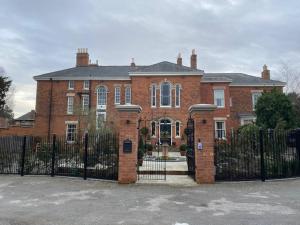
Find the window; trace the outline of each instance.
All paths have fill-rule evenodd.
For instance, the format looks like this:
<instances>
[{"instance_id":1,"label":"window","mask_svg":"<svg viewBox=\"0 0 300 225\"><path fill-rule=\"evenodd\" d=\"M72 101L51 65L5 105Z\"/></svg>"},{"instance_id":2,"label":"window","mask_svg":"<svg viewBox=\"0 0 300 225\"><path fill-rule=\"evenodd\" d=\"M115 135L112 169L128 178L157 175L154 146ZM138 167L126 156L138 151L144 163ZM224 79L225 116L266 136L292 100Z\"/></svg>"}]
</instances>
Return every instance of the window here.
<instances>
[{"instance_id":1,"label":"window","mask_svg":"<svg viewBox=\"0 0 300 225\"><path fill-rule=\"evenodd\" d=\"M156 136L156 124L157 123L153 122L151 124L151 136L154 137Z\"/></svg>"},{"instance_id":2,"label":"window","mask_svg":"<svg viewBox=\"0 0 300 225\"><path fill-rule=\"evenodd\" d=\"M70 90L74 90L74 81L72 80L71 79L68 83L68 89Z\"/></svg>"},{"instance_id":3,"label":"window","mask_svg":"<svg viewBox=\"0 0 300 225\"><path fill-rule=\"evenodd\" d=\"M115 104L120 104L121 99L120 96L120 87L115 87Z\"/></svg>"},{"instance_id":4,"label":"window","mask_svg":"<svg viewBox=\"0 0 300 225\"><path fill-rule=\"evenodd\" d=\"M181 89L180 91L180 86L178 83L175 88L175 107L180 107L180 95Z\"/></svg>"},{"instance_id":5,"label":"window","mask_svg":"<svg viewBox=\"0 0 300 225\"><path fill-rule=\"evenodd\" d=\"M103 127L104 123L106 120L106 112L97 112L96 119L96 126L98 130L100 128Z\"/></svg>"},{"instance_id":6,"label":"window","mask_svg":"<svg viewBox=\"0 0 300 225\"><path fill-rule=\"evenodd\" d=\"M125 104L131 104L131 87L126 87L125 90Z\"/></svg>"},{"instance_id":7,"label":"window","mask_svg":"<svg viewBox=\"0 0 300 225\"><path fill-rule=\"evenodd\" d=\"M176 137L180 137L180 122L178 121L176 121L175 126L175 131Z\"/></svg>"},{"instance_id":8,"label":"window","mask_svg":"<svg viewBox=\"0 0 300 225\"><path fill-rule=\"evenodd\" d=\"M252 95L252 102L253 110L255 110L256 102L257 104L258 98L263 94L260 92L253 92Z\"/></svg>"},{"instance_id":9,"label":"window","mask_svg":"<svg viewBox=\"0 0 300 225\"><path fill-rule=\"evenodd\" d=\"M67 142L70 143L75 142L76 140L77 129L77 125L75 124L67 124L66 135Z\"/></svg>"},{"instance_id":10,"label":"window","mask_svg":"<svg viewBox=\"0 0 300 225\"><path fill-rule=\"evenodd\" d=\"M226 138L225 123L224 121L215 121L215 138L220 139L224 139Z\"/></svg>"},{"instance_id":11,"label":"window","mask_svg":"<svg viewBox=\"0 0 300 225\"><path fill-rule=\"evenodd\" d=\"M163 82L161 85L161 93L160 91L161 97L160 95L161 99L160 105L163 106L171 106L171 87L170 83L166 82Z\"/></svg>"},{"instance_id":12,"label":"window","mask_svg":"<svg viewBox=\"0 0 300 225\"><path fill-rule=\"evenodd\" d=\"M89 107L89 95L82 95L82 109L83 113L86 113L84 114L88 113Z\"/></svg>"},{"instance_id":13,"label":"window","mask_svg":"<svg viewBox=\"0 0 300 225\"><path fill-rule=\"evenodd\" d=\"M221 108L225 107L224 95L224 91L223 89L221 90L214 90L214 104L219 108Z\"/></svg>"},{"instance_id":14,"label":"window","mask_svg":"<svg viewBox=\"0 0 300 225\"><path fill-rule=\"evenodd\" d=\"M73 107L74 109L74 97L72 96L68 96L67 99L67 114L73 114L73 109L74 111Z\"/></svg>"},{"instance_id":15,"label":"window","mask_svg":"<svg viewBox=\"0 0 300 225\"><path fill-rule=\"evenodd\" d=\"M98 108L102 109L106 109L107 99L107 91L106 87L102 86L101 86L97 88L97 108L100 109Z\"/></svg>"},{"instance_id":16,"label":"window","mask_svg":"<svg viewBox=\"0 0 300 225\"><path fill-rule=\"evenodd\" d=\"M156 107L156 85L154 84L152 84L151 89L151 107Z\"/></svg>"},{"instance_id":17,"label":"window","mask_svg":"<svg viewBox=\"0 0 300 225\"><path fill-rule=\"evenodd\" d=\"M85 90L89 90L90 82L89 80L84 80L83 85L83 89Z\"/></svg>"}]
</instances>

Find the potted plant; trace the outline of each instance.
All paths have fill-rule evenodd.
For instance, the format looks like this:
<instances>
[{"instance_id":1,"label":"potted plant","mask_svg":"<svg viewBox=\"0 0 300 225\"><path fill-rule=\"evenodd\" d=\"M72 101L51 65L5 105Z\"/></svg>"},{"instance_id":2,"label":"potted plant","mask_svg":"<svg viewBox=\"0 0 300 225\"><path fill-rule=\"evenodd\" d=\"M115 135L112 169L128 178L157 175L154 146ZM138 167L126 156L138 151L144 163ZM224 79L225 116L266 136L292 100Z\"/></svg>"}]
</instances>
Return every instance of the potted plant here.
<instances>
[{"instance_id":1,"label":"potted plant","mask_svg":"<svg viewBox=\"0 0 300 225\"><path fill-rule=\"evenodd\" d=\"M187 145L185 144L181 144L179 148L180 152L181 157L182 156L185 156L186 155Z\"/></svg>"},{"instance_id":2,"label":"potted plant","mask_svg":"<svg viewBox=\"0 0 300 225\"><path fill-rule=\"evenodd\" d=\"M162 131L160 134L160 139L162 143L168 143L170 139L170 133L167 131Z\"/></svg>"},{"instance_id":3,"label":"potted plant","mask_svg":"<svg viewBox=\"0 0 300 225\"><path fill-rule=\"evenodd\" d=\"M153 146L150 144L146 144L147 155L153 156L152 155Z\"/></svg>"},{"instance_id":4,"label":"potted plant","mask_svg":"<svg viewBox=\"0 0 300 225\"><path fill-rule=\"evenodd\" d=\"M141 133L145 138L148 134L149 132L149 129L146 127L143 127L143 129L142 127L140 131Z\"/></svg>"}]
</instances>

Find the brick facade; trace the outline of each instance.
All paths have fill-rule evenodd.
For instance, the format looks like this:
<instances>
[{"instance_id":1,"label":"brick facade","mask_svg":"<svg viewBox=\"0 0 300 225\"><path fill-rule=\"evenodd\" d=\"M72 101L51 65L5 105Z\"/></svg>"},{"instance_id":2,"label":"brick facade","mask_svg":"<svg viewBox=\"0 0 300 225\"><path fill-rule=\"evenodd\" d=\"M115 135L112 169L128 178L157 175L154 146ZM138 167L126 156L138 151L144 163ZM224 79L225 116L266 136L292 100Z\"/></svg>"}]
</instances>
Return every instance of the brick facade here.
<instances>
[{"instance_id":1,"label":"brick facade","mask_svg":"<svg viewBox=\"0 0 300 225\"><path fill-rule=\"evenodd\" d=\"M151 132L152 124L150 123L155 122L155 135L151 135L150 139L153 144L159 141L160 133L160 122L164 119L170 121L172 136L171 135L172 142L178 146L182 141L183 134L189 114L188 109L192 104L214 104L214 90L224 90L224 107L218 108L213 112L212 120L216 121L221 120L225 122L225 128L228 133L231 128L236 128L241 125L242 117L245 115L249 117L253 115L252 92L270 91L274 87L282 90L283 84L276 81L268 80L268 76L264 75L263 79L257 78L255 82L250 85L246 83L239 84L234 83L235 74L231 75L231 79L227 79L225 74L207 74L202 71L197 69L197 56L194 51L191 57L191 67L182 66L182 59L180 55L177 61L178 65L167 62L163 62L149 66L138 66L133 62L128 66L99 66L96 64L88 64L89 56L86 49L81 49L77 54L76 67L64 71L60 71L34 77L37 81L36 110L36 121L35 126L36 134L43 136L54 133L58 135L65 135L68 122L77 122L77 130L82 133L87 129L88 125L84 120L85 116L81 114L80 109L82 105L82 95L88 95L90 111L96 113L99 109L97 105L97 88L102 86L106 88L107 94L106 107L105 111L106 115L106 120L111 126L118 127L116 120L118 114L115 105L115 87L120 87L120 105L125 104L125 88L131 87L131 104L141 105L142 111L140 117L142 126L147 126ZM160 107L161 89L161 84L168 81L171 86L171 107ZM67 102L68 96L74 96L74 113L71 115L67 114ZM180 85L180 106L177 107L175 101L176 89L176 85ZM152 85L156 85L156 107L152 106ZM74 80L74 89L68 90L68 81ZM180 124L180 134L176 136L176 122ZM89 82L89 89L85 90L83 85L85 80ZM253 81L253 77L238 74L235 76L245 78L250 77ZM265 66L263 74L271 74Z\"/></svg>"}]
</instances>

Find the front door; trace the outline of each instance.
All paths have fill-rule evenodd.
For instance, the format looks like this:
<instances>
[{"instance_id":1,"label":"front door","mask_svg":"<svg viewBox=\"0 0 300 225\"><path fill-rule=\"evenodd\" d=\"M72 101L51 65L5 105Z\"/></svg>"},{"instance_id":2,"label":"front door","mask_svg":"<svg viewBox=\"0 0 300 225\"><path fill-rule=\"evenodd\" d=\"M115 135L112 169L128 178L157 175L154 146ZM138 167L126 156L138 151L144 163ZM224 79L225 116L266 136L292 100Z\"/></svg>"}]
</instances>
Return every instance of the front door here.
<instances>
[{"instance_id":1,"label":"front door","mask_svg":"<svg viewBox=\"0 0 300 225\"><path fill-rule=\"evenodd\" d=\"M164 119L160 121L160 143L167 142L170 146L172 141L172 136L171 121L167 119Z\"/></svg>"}]
</instances>

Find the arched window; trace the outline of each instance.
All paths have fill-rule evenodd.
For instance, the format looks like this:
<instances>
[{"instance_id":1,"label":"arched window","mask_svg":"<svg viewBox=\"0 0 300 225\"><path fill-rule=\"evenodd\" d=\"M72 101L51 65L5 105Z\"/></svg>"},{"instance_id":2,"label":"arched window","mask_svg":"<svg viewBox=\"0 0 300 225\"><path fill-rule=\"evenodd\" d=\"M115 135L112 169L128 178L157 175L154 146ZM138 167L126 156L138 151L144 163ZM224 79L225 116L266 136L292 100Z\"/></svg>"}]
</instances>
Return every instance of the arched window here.
<instances>
[{"instance_id":1,"label":"arched window","mask_svg":"<svg viewBox=\"0 0 300 225\"><path fill-rule=\"evenodd\" d=\"M161 85L161 90L160 94L161 94L160 98L161 100L160 105L163 106L171 106L171 84L167 82L163 82Z\"/></svg>"},{"instance_id":2,"label":"arched window","mask_svg":"<svg viewBox=\"0 0 300 225\"><path fill-rule=\"evenodd\" d=\"M105 86L101 86L97 88L97 108L106 108L107 102L107 88Z\"/></svg>"}]
</instances>

